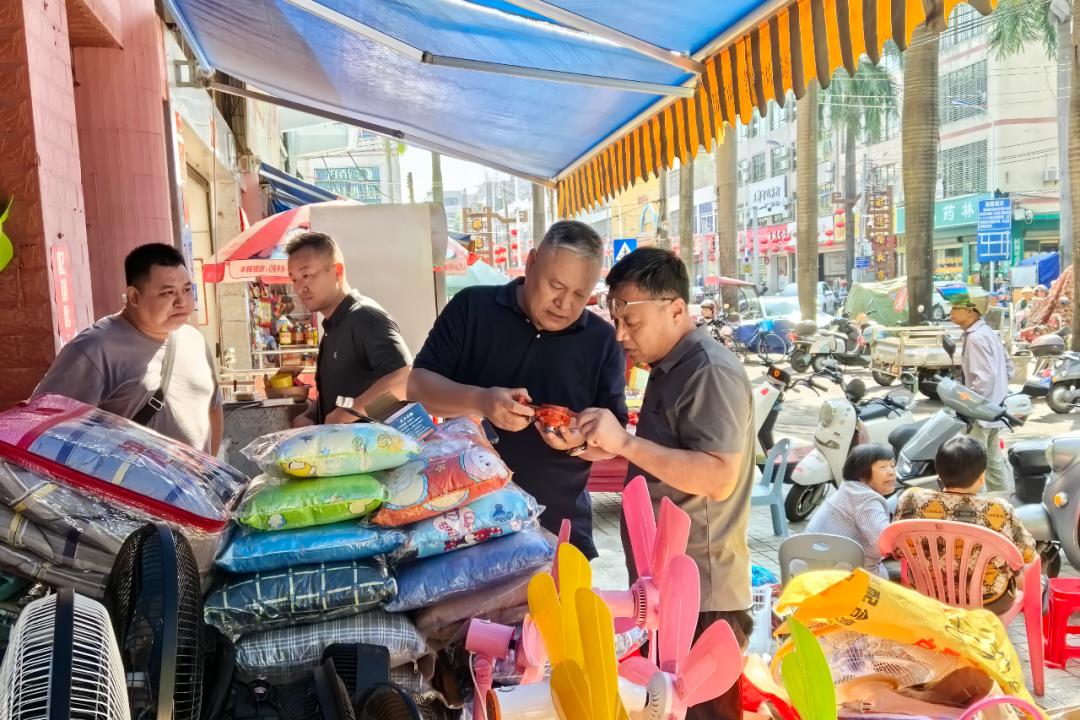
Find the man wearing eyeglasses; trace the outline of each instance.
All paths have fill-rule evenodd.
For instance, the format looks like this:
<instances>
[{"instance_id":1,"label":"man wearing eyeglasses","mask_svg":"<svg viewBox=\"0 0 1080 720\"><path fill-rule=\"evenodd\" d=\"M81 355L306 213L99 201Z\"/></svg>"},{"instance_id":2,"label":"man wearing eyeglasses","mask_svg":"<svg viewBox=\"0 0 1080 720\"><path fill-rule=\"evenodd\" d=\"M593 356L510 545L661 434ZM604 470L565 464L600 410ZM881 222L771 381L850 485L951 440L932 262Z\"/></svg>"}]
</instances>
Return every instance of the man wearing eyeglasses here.
<instances>
[{"instance_id":1,"label":"man wearing eyeglasses","mask_svg":"<svg viewBox=\"0 0 1080 720\"><path fill-rule=\"evenodd\" d=\"M417 357L408 384L408 399L420 402L431 414L446 417L469 415L486 417L500 430L498 451L514 474L513 480L545 506L540 525L557 534L563 519L571 520L571 542L590 559L598 556L592 538L591 502L586 488L592 461L613 457L601 449L588 447L577 429L547 430L525 403L559 405L576 412L588 407L603 407L621 427L629 420L625 400L625 360L611 324L585 309L601 274L603 243L594 229L578 221L555 222L527 259L525 277L501 286L472 287L459 292L441 313Z\"/></svg>"},{"instance_id":2,"label":"man wearing eyeglasses","mask_svg":"<svg viewBox=\"0 0 1080 720\"><path fill-rule=\"evenodd\" d=\"M656 514L665 496L691 517L691 528L686 553L699 567L701 590L697 637L715 622L727 622L744 648L752 630L751 564L747 538L754 465L753 408L749 379L735 355L711 337L706 327L696 327L689 313L689 278L678 255L658 248L640 248L620 260L608 274L609 305L617 327L617 338L632 361L649 363L651 371L635 436L629 434L608 410L590 408L579 415L579 427L590 446L625 457L630 463L627 480L644 475ZM742 718L738 684L718 699L690 708L687 718ZM631 582L637 577L629 536L623 524L623 545Z\"/></svg>"}]
</instances>

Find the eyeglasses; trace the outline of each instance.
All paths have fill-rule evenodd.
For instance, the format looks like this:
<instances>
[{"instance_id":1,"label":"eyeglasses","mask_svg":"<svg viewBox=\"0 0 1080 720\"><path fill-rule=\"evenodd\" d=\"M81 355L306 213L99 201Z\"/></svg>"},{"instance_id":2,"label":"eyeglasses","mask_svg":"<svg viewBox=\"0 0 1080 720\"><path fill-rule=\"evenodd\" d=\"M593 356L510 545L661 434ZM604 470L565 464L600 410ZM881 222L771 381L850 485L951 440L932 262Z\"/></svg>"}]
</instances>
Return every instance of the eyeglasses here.
<instances>
[{"instance_id":1,"label":"eyeglasses","mask_svg":"<svg viewBox=\"0 0 1080 720\"><path fill-rule=\"evenodd\" d=\"M679 298L665 298L642 301L627 302L618 298L610 298L609 301L610 314L612 318L617 319L622 317L627 307L634 305L664 302L671 302Z\"/></svg>"}]
</instances>

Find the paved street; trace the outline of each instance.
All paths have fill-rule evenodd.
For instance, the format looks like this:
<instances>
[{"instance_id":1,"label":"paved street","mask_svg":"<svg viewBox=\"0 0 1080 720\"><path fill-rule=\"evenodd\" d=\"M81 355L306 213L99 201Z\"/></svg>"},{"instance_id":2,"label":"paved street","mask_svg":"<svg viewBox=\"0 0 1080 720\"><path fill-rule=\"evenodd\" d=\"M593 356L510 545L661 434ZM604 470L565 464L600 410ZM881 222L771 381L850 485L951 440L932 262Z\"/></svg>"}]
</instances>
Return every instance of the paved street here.
<instances>
[{"instance_id":1,"label":"paved street","mask_svg":"<svg viewBox=\"0 0 1080 720\"><path fill-rule=\"evenodd\" d=\"M600 556L593 564L594 581L601 588L626 588L627 580L619 532L621 508L619 494L594 493L594 537ZM842 391L830 383L830 392L819 397L807 389L788 394L775 431L776 438L791 436L794 445L810 444L817 423L818 411L823 398L842 398ZM1049 410L1043 399L1035 399L1035 412L1031 419L1015 433L1005 433L1006 447L1017 440L1059 436L1071 432L1080 432L1080 412L1060 416ZM779 577L778 551L782 538L774 536L768 507L757 507L752 510L749 533L749 541L753 562L771 570ZM1035 698L1043 708L1052 709L1080 704L1080 662L1074 661L1065 670L1045 669L1046 692L1043 698ZM1009 636L1027 670L1028 650L1022 615L1009 628ZM920 395L913 412L917 420L930 416L943 406ZM867 373L846 373L847 380L858 376L867 384L868 395L877 396L892 388L880 388ZM755 386L763 381L763 369L748 364L747 370ZM1062 577L1080 577L1080 572L1064 562L1061 573ZM792 533L804 531L805 523L791 523ZM1028 689L1032 690L1030 672L1025 671Z\"/></svg>"}]
</instances>

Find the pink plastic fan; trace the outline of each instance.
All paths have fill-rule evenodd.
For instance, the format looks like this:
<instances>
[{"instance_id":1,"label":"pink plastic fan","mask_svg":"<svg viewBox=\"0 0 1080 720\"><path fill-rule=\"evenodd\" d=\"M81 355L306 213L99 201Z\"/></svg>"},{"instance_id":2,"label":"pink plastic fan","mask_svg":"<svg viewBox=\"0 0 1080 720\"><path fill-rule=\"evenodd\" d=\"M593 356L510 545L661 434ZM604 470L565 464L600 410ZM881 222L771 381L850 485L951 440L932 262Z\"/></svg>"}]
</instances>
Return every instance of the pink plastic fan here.
<instances>
[{"instance_id":1,"label":"pink plastic fan","mask_svg":"<svg viewBox=\"0 0 1080 720\"><path fill-rule=\"evenodd\" d=\"M685 555L676 555L666 564L659 602L659 667L645 657L633 657L619 665L619 675L636 684L646 686L649 697L645 712L649 720L684 720L688 707L714 699L728 690L738 679L742 670L742 653L732 630L726 623L718 622L708 628L692 646L700 605L699 573L695 562Z\"/></svg>"},{"instance_id":2,"label":"pink plastic fan","mask_svg":"<svg viewBox=\"0 0 1080 720\"><path fill-rule=\"evenodd\" d=\"M623 509L638 578L628 590L598 592L615 617L615 633L624 633L635 627L650 631L651 646L654 659L656 651L656 633L659 623L659 604L661 591L671 559L685 553L690 527L690 517L666 498L662 500L658 525L654 518L652 504L645 479L639 475L623 489Z\"/></svg>"}]
</instances>

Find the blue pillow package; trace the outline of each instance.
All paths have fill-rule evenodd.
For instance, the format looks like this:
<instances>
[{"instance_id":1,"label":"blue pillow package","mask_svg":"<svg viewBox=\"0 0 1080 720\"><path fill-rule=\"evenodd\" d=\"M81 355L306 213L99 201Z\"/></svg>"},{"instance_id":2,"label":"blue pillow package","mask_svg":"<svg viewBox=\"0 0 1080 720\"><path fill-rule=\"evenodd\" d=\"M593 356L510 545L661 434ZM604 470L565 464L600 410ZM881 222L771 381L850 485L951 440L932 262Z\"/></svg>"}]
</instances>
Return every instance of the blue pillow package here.
<instances>
[{"instance_id":1,"label":"blue pillow package","mask_svg":"<svg viewBox=\"0 0 1080 720\"><path fill-rule=\"evenodd\" d=\"M465 506L448 511L433 518L422 520L402 528L406 537L405 542L391 553L391 562L396 563L425 558L480 544L492 539L509 535L538 525L537 518L540 511L534 498L510 482L505 488L484 496Z\"/></svg>"},{"instance_id":2,"label":"blue pillow package","mask_svg":"<svg viewBox=\"0 0 1080 720\"><path fill-rule=\"evenodd\" d=\"M510 579L537 572L553 561L557 538L546 531L539 529L517 533L456 552L446 553L397 568L398 596L385 608L391 612L406 611L428 606L451 597L483 590Z\"/></svg>"},{"instance_id":3,"label":"blue pillow package","mask_svg":"<svg viewBox=\"0 0 1080 720\"><path fill-rule=\"evenodd\" d=\"M217 566L234 573L266 572L299 565L364 559L393 551L405 542L406 535L398 529L371 527L354 520L333 524L273 532L260 532L248 529L241 530L216 560Z\"/></svg>"}]
</instances>

